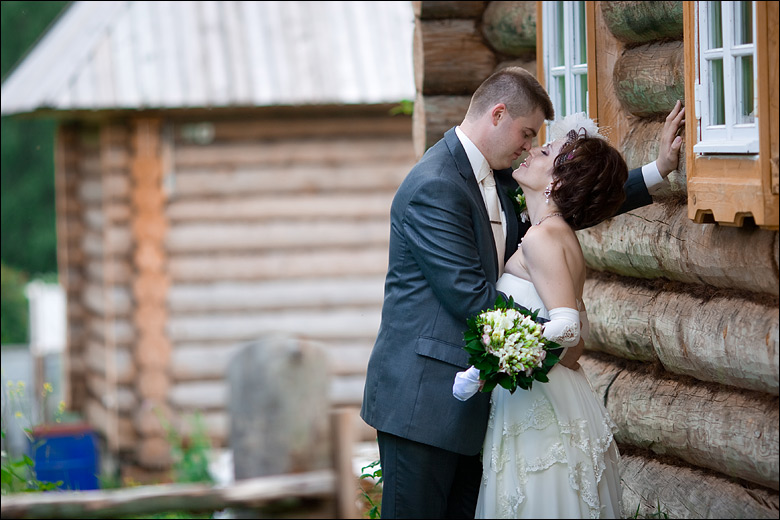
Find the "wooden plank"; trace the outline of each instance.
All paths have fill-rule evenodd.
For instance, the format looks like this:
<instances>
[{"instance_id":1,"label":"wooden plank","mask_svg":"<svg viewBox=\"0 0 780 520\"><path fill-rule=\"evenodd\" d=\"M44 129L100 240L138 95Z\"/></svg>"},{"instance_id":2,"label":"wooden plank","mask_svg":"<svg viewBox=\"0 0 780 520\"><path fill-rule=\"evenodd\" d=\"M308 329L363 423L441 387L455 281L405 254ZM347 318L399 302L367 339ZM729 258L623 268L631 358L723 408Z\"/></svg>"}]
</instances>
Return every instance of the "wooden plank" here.
<instances>
[{"instance_id":1,"label":"wooden plank","mask_svg":"<svg viewBox=\"0 0 780 520\"><path fill-rule=\"evenodd\" d=\"M180 410L205 411L224 411L228 408L229 386L228 380L222 380L177 382L173 384L169 393L169 403L174 407ZM330 382L328 399L333 406L358 406L362 403L363 391L365 384L365 375L355 375L333 378Z\"/></svg>"},{"instance_id":2,"label":"wooden plank","mask_svg":"<svg viewBox=\"0 0 780 520\"><path fill-rule=\"evenodd\" d=\"M331 308L339 306L359 307L365 305L375 305L382 302L384 281L383 277L354 277L335 279L314 279L308 280L284 279L256 282L233 282L227 281L208 284L174 284L169 291L168 304L171 313L175 315L192 312L214 311L214 312L260 310L270 310L288 308Z\"/></svg>"},{"instance_id":3,"label":"wooden plank","mask_svg":"<svg viewBox=\"0 0 780 520\"><path fill-rule=\"evenodd\" d=\"M323 338L335 339L368 338L375 336L379 326L381 307L377 305L356 310L351 309L328 311L314 311L310 310L233 314L212 313L170 317L167 332L172 341L247 341L272 333L282 333L314 339Z\"/></svg>"},{"instance_id":4,"label":"wooden plank","mask_svg":"<svg viewBox=\"0 0 780 520\"><path fill-rule=\"evenodd\" d=\"M330 166L320 164L307 167L292 165L283 168L271 165L260 165L255 167L236 165L229 165L222 169L207 168L199 165L177 171L173 192L176 198L208 196L206 197L245 196L256 193L267 195L284 193L300 195L318 193L358 193L383 191L394 192L409 172L414 163L410 160L365 166L350 164ZM279 182L282 177L285 182Z\"/></svg>"},{"instance_id":5,"label":"wooden plank","mask_svg":"<svg viewBox=\"0 0 780 520\"><path fill-rule=\"evenodd\" d=\"M163 511L192 511L196 512L220 510L227 508L257 508L278 503L283 505L292 499L309 500L329 500L337 488L337 478L332 469L302 473L270 476L238 481L229 487L211 486L204 484L166 484L151 486L138 486L113 490L66 491L48 494L25 494L2 497L2 518L111 518L129 515L141 515Z\"/></svg>"},{"instance_id":6,"label":"wooden plank","mask_svg":"<svg viewBox=\"0 0 780 520\"><path fill-rule=\"evenodd\" d=\"M370 219L389 216L393 193L389 191L382 193L342 194L332 193L320 194L274 195L270 196L250 194L244 197L236 197L217 199L207 199L181 198L171 202L166 211L168 219L173 222L201 221L206 222L233 221L265 221L275 219L297 220L334 218L345 219L351 218Z\"/></svg>"},{"instance_id":7,"label":"wooden plank","mask_svg":"<svg viewBox=\"0 0 780 520\"><path fill-rule=\"evenodd\" d=\"M636 278L666 278L674 281L769 294L775 296L780 295L780 279L775 259L777 233L758 229L748 230L712 225L697 225L689 220L686 206L653 204L613 218L588 230L578 231L577 235L590 268ZM749 266L749 269L735 269L734 266Z\"/></svg>"},{"instance_id":8,"label":"wooden plank","mask_svg":"<svg viewBox=\"0 0 780 520\"><path fill-rule=\"evenodd\" d=\"M171 377L178 382L183 382L224 378L230 360L243 345L239 342L224 342L218 342L201 344L190 342L174 345L170 367ZM367 338L361 341L357 340L332 342L328 344L321 341L328 360L329 369L332 375L339 376L365 374L368 362L374 342L372 338Z\"/></svg>"},{"instance_id":9,"label":"wooden plank","mask_svg":"<svg viewBox=\"0 0 780 520\"><path fill-rule=\"evenodd\" d=\"M364 139L344 138L340 137L328 139L304 139L292 141L229 142L220 146L206 147L195 145L182 145L176 147L175 166L177 170L184 167L225 166L234 167L238 164L294 165L339 164L348 164L363 163L367 165L399 162L412 157L412 142L407 138Z\"/></svg>"},{"instance_id":10,"label":"wooden plank","mask_svg":"<svg viewBox=\"0 0 780 520\"><path fill-rule=\"evenodd\" d=\"M382 275L386 274L388 258L387 247L367 245L361 248L323 249L310 252L292 251L263 251L242 255L216 255L204 253L170 256L168 263L168 272L174 282L214 282L248 280L271 280L281 278L317 278L329 276L341 277L345 276Z\"/></svg>"},{"instance_id":11,"label":"wooden plank","mask_svg":"<svg viewBox=\"0 0 780 520\"><path fill-rule=\"evenodd\" d=\"M171 255L177 254L218 251L222 253L288 249L299 249L303 243L308 248L333 247L358 247L387 244L389 235L389 222L384 219L376 221L343 222L331 221L301 222L271 222L265 225L234 223L181 224L170 230L166 238L166 247Z\"/></svg>"},{"instance_id":12,"label":"wooden plank","mask_svg":"<svg viewBox=\"0 0 780 520\"><path fill-rule=\"evenodd\" d=\"M777 463L780 452L780 436L778 432L780 414L779 397L709 384L676 375L648 373L644 366L616 368L612 363L587 356L580 360L587 374L606 372L616 373L612 384L603 388L607 393L602 395L606 407L619 429L615 437L619 444L626 444L650 450L657 454L676 457L698 467L711 469L726 476L739 478L778 491L780 468Z\"/></svg>"}]
</instances>

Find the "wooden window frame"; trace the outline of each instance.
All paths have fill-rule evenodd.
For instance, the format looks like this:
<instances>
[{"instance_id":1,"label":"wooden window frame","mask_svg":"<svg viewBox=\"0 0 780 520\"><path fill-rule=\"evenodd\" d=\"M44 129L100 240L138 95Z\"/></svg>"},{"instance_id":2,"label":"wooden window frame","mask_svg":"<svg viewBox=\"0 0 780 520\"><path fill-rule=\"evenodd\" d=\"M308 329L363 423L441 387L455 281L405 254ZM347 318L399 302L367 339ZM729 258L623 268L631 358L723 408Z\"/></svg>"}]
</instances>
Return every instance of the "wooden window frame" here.
<instances>
[{"instance_id":1,"label":"wooden window frame","mask_svg":"<svg viewBox=\"0 0 780 520\"><path fill-rule=\"evenodd\" d=\"M770 97L770 92L777 94L777 27L770 24L770 9L775 14L777 8L768 6L771 2L760 1L753 3L756 23L754 29L755 55L754 69L757 73L755 84L756 125L758 129L758 154L712 153L698 153L695 148L700 140L699 122L701 108L688 102L686 109L685 145L686 159L686 181L688 196L688 217L696 223L716 223L727 226L743 226L749 217L763 229L778 230L778 206L777 169L776 163L778 136L777 123L778 102ZM699 81L697 15L696 2L684 2L683 7L685 73L685 96L687 100L696 100L696 85ZM770 68L771 59L776 64Z\"/></svg>"}]
</instances>

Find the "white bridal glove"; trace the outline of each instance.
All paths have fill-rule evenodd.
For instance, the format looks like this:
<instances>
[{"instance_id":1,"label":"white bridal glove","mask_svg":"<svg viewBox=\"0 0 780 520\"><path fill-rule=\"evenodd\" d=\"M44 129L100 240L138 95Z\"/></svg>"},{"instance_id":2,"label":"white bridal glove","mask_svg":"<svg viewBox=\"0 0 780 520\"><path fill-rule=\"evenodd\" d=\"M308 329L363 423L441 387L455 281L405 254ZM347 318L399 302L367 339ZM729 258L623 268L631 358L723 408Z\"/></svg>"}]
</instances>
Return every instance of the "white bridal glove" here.
<instances>
[{"instance_id":1,"label":"white bridal glove","mask_svg":"<svg viewBox=\"0 0 780 520\"><path fill-rule=\"evenodd\" d=\"M545 323L542 334L546 339L556 342L564 348L559 357L562 359L569 347L577 345L580 337L580 312L576 309L560 307L549 310L550 321Z\"/></svg>"},{"instance_id":2,"label":"white bridal glove","mask_svg":"<svg viewBox=\"0 0 780 520\"><path fill-rule=\"evenodd\" d=\"M468 369L457 373L453 385L453 396L461 401L465 401L474 395L479 391L480 384L479 375L479 370L472 366Z\"/></svg>"}]
</instances>

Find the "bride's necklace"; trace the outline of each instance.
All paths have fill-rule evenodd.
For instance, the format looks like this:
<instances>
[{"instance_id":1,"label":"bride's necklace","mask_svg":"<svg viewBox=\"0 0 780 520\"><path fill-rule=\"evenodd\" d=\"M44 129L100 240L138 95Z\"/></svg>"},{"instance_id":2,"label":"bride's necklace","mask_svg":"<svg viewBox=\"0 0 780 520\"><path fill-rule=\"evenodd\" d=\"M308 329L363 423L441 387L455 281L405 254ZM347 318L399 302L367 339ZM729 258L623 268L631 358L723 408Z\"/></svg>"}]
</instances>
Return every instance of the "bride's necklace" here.
<instances>
[{"instance_id":1,"label":"bride's necklace","mask_svg":"<svg viewBox=\"0 0 780 520\"><path fill-rule=\"evenodd\" d=\"M562 218L563 214L560 212L554 212L545 216L535 223L534 226L538 226L547 219L554 216L561 216Z\"/></svg>"}]
</instances>

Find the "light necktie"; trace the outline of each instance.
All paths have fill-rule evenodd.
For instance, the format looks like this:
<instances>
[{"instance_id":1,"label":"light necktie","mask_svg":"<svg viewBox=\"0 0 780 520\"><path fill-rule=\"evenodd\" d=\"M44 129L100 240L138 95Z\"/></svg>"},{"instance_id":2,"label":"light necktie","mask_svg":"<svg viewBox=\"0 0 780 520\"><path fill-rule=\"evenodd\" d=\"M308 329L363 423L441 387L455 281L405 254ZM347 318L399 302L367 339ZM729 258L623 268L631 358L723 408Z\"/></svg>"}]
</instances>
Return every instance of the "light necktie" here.
<instances>
[{"instance_id":1,"label":"light necktie","mask_svg":"<svg viewBox=\"0 0 780 520\"><path fill-rule=\"evenodd\" d=\"M483 185L486 205L496 246L496 250L498 259L498 269L499 277L504 271L505 239L501 217L501 205L497 191L496 184L492 170L488 170L488 174L481 181Z\"/></svg>"}]
</instances>

